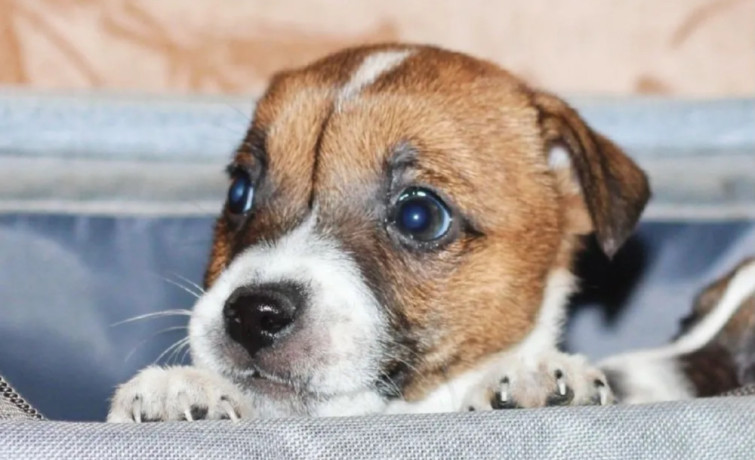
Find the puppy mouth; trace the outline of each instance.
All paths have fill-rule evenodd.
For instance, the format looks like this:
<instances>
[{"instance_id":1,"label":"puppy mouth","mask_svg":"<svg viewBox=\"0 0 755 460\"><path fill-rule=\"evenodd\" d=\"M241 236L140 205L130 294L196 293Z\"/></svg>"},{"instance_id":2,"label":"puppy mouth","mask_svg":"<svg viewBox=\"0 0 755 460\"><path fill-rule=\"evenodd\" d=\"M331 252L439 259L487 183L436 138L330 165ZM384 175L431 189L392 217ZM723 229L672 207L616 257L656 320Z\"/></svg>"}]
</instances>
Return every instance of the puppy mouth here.
<instances>
[{"instance_id":1,"label":"puppy mouth","mask_svg":"<svg viewBox=\"0 0 755 460\"><path fill-rule=\"evenodd\" d=\"M262 394L288 396L310 393L301 382L289 375L264 368L258 360L252 358L246 350L239 344L230 340L221 331L211 334L197 335L195 342L208 351L201 354L210 358L204 360L220 374L225 376L241 387Z\"/></svg>"},{"instance_id":2,"label":"puppy mouth","mask_svg":"<svg viewBox=\"0 0 755 460\"><path fill-rule=\"evenodd\" d=\"M293 395L305 396L314 394L304 388L305 386L293 379L275 374L255 366L244 369L239 369L231 371L231 378L239 384L254 390L255 392L264 394L268 396L289 397Z\"/></svg>"},{"instance_id":3,"label":"puppy mouth","mask_svg":"<svg viewBox=\"0 0 755 460\"><path fill-rule=\"evenodd\" d=\"M333 388L333 381L339 381L345 377L339 374L333 375L327 365L328 357L314 357L316 349L306 353L302 353L299 346L288 350L280 348L275 350L264 349L253 356L239 343L231 339L221 330L211 334L207 334L197 341L198 345L209 345L209 353L201 353L210 357L208 361L213 363L212 367L241 387L265 396L271 396L275 399L289 399L303 401L326 400L331 398L374 389L371 383L376 382L378 377L365 377L352 385Z\"/></svg>"},{"instance_id":4,"label":"puppy mouth","mask_svg":"<svg viewBox=\"0 0 755 460\"><path fill-rule=\"evenodd\" d=\"M320 390L312 386L307 377L286 376L264 369L257 363L247 363L245 368L234 367L226 371L226 375L239 385L252 391L257 394L276 400L297 400L303 402L323 401L345 395L352 394L375 389L369 386L361 387L341 392L334 393Z\"/></svg>"}]
</instances>

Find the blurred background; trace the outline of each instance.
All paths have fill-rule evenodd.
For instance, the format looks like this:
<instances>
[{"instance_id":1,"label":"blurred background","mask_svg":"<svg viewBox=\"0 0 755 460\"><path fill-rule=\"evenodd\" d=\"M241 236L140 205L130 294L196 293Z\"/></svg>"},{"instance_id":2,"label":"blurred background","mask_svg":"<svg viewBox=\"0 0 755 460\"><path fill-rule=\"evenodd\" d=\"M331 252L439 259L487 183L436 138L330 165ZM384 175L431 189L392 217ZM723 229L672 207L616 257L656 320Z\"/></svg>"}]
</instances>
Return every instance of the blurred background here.
<instances>
[{"instance_id":1,"label":"blurred background","mask_svg":"<svg viewBox=\"0 0 755 460\"><path fill-rule=\"evenodd\" d=\"M615 95L644 94L693 97L743 96L755 94L755 0L559 0L379 0L354 2L347 0L195 0L188 2L181 0L0 0L0 83L50 89L105 89L168 93L233 93L258 94L271 74L282 68L298 65L350 44L401 40L436 44L492 59L537 85L559 93Z\"/></svg>"},{"instance_id":2,"label":"blurred background","mask_svg":"<svg viewBox=\"0 0 755 460\"><path fill-rule=\"evenodd\" d=\"M649 173L655 195L636 234L611 262L592 247L578 264L584 292L574 299L566 346L596 359L633 348L664 344L674 335L697 290L755 251L755 0L276 0L0 0L0 373L50 419L104 420L112 390L147 365L189 363L185 338L186 313L198 296L214 218L222 207L227 183L222 171L249 124L255 100L271 74L350 45L388 41L426 42L489 58L537 85L567 97L593 126L621 145Z\"/></svg>"}]
</instances>

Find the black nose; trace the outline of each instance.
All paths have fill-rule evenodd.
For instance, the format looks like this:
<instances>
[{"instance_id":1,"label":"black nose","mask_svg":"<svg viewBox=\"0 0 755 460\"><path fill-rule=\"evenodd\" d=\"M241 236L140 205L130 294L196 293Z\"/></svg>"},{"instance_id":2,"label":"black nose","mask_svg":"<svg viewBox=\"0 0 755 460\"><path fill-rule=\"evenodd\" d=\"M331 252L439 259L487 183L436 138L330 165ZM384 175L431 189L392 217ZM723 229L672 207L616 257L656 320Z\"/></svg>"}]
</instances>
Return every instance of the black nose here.
<instances>
[{"instance_id":1,"label":"black nose","mask_svg":"<svg viewBox=\"0 0 755 460\"><path fill-rule=\"evenodd\" d=\"M250 355L254 355L259 350L270 345L285 336L294 322L297 312L304 303L304 289L296 284L284 283L276 283L253 286L246 286L236 289L229 297L224 306L224 314L226 330L231 338L246 348Z\"/></svg>"}]
</instances>

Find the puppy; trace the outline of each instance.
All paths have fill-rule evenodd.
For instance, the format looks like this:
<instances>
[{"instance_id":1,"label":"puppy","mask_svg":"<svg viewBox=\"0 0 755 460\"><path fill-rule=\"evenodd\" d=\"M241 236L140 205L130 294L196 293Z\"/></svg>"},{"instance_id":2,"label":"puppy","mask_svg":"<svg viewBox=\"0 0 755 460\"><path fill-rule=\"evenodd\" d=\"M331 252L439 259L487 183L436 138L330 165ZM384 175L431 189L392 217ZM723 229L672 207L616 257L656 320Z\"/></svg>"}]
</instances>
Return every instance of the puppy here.
<instances>
[{"instance_id":1,"label":"puppy","mask_svg":"<svg viewBox=\"0 0 755 460\"><path fill-rule=\"evenodd\" d=\"M256 107L253 121L228 170L231 175L227 201L215 227L212 252L205 276L206 290L195 306L188 326L194 367L147 368L115 392L108 421L181 420L302 415L318 416L402 412L432 412L576 404L609 404L615 400L604 374L581 357L564 354L557 349L567 299L576 286L570 267L582 236L593 232L606 255L613 255L631 233L650 195L646 176L617 146L587 125L574 110L557 97L533 89L490 62L432 47L391 44L347 49L302 68L277 74Z\"/></svg>"},{"instance_id":2,"label":"puppy","mask_svg":"<svg viewBox=\"0 0 755 460\"><path fill-rule=\"evenodd\" d=\"M667 346L645 351L633 352L608 358L599 364L608 376L611 386L619 400L626 403L639 403L713 396L755 383L755 257L745 260L727 274L704 289L697 297L691 314L682 321L682 329L677 339Z\"/></svg>"}]
</instances>

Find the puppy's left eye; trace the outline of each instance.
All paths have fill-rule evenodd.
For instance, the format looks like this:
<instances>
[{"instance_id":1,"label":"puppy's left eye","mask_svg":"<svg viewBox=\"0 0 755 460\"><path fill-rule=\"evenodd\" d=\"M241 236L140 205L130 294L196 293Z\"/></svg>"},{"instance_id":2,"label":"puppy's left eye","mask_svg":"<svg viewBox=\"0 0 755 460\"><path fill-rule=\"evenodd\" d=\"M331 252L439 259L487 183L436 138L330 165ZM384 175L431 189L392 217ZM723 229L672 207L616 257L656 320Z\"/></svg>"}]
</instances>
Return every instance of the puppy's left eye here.
<instances>
[{"instance_id":1,"label":"puppy's left eye","mask_svg":"<svg viewBox=\"0 0 755 460\"><path fill-rule=\"evenodd\" d=\"M424 188L415 187L405 190L400 196L395 207L393 220L396 227L403 235L420 242L429 242L437 240L442 237L449 231L452 221L452 215L445 203L434 193Z\"/></svg>"},{"instance_id":2,"label":"puppy's left eye","mask_svg":"<svg viewBox=\"0 0 755 460\"><path fill-rule=\"evenodd\" d=\"M254 190L251 179L247 173L243 172L236 173L228 191L227 203L229 211L234 214L243 214L248 212L252 207L254 195Z\"/></svg>"}]
</instances>

